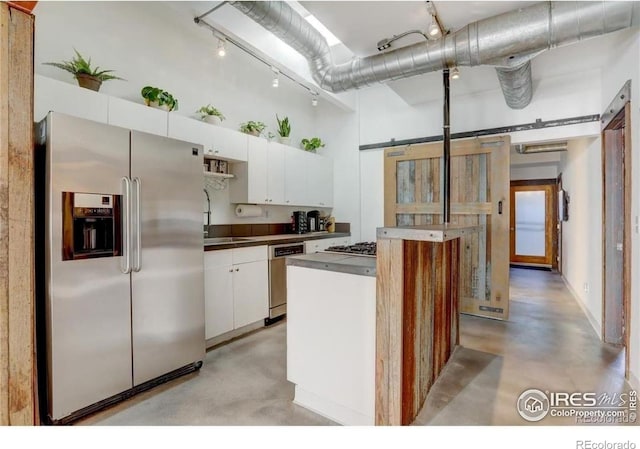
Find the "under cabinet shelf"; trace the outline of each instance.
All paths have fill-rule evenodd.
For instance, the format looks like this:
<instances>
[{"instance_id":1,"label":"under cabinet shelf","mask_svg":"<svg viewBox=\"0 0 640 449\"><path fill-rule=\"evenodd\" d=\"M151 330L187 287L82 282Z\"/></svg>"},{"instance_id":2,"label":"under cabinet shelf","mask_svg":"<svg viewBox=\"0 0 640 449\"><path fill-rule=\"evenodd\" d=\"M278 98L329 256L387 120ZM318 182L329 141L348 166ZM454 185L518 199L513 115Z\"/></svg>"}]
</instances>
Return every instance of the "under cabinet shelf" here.
<instances>
[{"instance_id":1,"label":"under cabinet shelf","mask_svg":"<svg viewBox=\"0 0 640 449\"><path fill-rule=\"evenodd\" d=\"M203 174L204 172L205 177L215 178L224 179L229 179L234 178L234 174L226 174L222 173L208 172L204 171Z\"/></svg>"}]
</instances>

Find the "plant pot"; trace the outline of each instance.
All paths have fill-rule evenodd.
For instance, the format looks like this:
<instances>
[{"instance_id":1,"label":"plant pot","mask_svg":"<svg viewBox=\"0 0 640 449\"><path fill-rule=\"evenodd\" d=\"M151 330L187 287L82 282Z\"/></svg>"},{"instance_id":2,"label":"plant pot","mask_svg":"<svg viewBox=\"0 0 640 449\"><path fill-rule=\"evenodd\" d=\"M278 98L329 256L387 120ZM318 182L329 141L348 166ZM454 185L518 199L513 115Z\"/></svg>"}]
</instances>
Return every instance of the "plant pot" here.
<instances>
[{"instance_id":1,"label":"plant pot","mask_svg":"<svg viewBox=\"0 0 640 449\"><path fill-rule=\"evenodd\" d=\"M290 137L279 137L278 139L279 143L283 144L284 145L289 145L290 143Z\"/></svg>"},{"instance_id":2,"label":"plant pot","mask_svg":"<svg viewBox=\"0 0 640 449\"><path fill-rule=\"evenodd\" d=\"M206 115L208 116L204 116L203 121L213 125L221 125L222 122L219 116L213 115Z\"/></svg>"},{"instance_id":3,"label":"plant pot","mask_svg":"<svg viewBox=\"0 0 640 449\"><path fill-rule=\"evenodd\" d=\"M102 81L96 77L84 73L82 74L76 74L76 78L80 87L86 88L98 92L101 86Z\"/></svg>"},{"instance_id":4,"label":"plant pot","mask_svg":"<svg viewBox=\"0 0 640 449\"><path fill-rule=\"evenodd\" d=\"M260 132L256 130L252 131L250 131L247 133L253 136L259 137L260 136Z\"/></svg>"},{"instance_id":5,"label":"plant pot","mask_svg":"<svg viewBox=\"0 0 640 449\"><path fill-rule=\"evenodd\" d=\"M159 105L157 101L152 102L147 99L144 99L145 103L147 106L162 110L168 112L171 110L167 104Z\"/></svg>"}]
</instances>

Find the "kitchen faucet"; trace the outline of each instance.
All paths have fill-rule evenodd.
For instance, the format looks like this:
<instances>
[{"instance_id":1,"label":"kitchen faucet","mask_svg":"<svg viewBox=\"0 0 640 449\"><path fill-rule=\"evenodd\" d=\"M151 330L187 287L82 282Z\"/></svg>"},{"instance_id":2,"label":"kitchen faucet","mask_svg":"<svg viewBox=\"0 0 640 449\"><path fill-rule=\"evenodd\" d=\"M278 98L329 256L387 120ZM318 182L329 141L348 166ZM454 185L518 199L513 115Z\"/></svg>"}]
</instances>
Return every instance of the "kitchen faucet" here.
<instances>
[{"instance_id":1,"label":"kitchen faucet","mask_svg":"<svg viewBox=\"0 0 640 449\"><path fill-rule=\"evenodd\" d=\"M203 212L207 214L207 229L208 230L204 231L204 236L208 238L209 227L211 224L211 203L209 194L206 188L204 189L203 189L207 199L207 211Z\"/></svg>"}]
</instances>

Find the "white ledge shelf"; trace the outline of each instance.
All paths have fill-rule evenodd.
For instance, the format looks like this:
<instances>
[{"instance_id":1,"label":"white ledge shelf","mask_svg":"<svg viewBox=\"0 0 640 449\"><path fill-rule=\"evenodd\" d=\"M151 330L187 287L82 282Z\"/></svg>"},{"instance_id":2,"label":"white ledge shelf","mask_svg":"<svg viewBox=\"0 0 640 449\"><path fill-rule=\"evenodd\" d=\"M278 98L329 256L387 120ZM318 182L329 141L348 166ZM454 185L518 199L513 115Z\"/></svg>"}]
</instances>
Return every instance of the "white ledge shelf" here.
<instances>
[{"instance_id":1,"label":"white ledge shelf","mask_svg":"<svg viewBox=\"0 0 640 449\"><path fill-rule=\"evenodd\" d=\"M227 174L211 172L206 172L206 171L202 173L204 173L205 177L223 179L229 179L234 178L234 174Z\"/></svg>"}]
</instances>

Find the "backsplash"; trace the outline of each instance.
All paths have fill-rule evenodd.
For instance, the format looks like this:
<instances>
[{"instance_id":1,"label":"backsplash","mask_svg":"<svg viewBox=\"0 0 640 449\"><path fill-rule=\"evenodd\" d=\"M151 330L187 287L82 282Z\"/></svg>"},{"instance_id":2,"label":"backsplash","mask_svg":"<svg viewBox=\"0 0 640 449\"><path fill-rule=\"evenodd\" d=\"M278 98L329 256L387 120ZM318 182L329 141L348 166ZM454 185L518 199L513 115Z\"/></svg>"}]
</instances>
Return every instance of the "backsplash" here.
<instances>
[{"instance_id":1,"label":"backsplash","mask_svg":"<svg viewBox=\"0 0 640 449\"><path fill-rule=\"evenodd\" d=\"M209 226L209 230L208 237L244 237L270 235L281 234L289 234L290 222L285 223L268 223L240 224L216 224ZM336 225L336 232L350 232L350 223L338 223ZM206 231L207 226L203 227Z\"/></svg>"}]
</instances>

